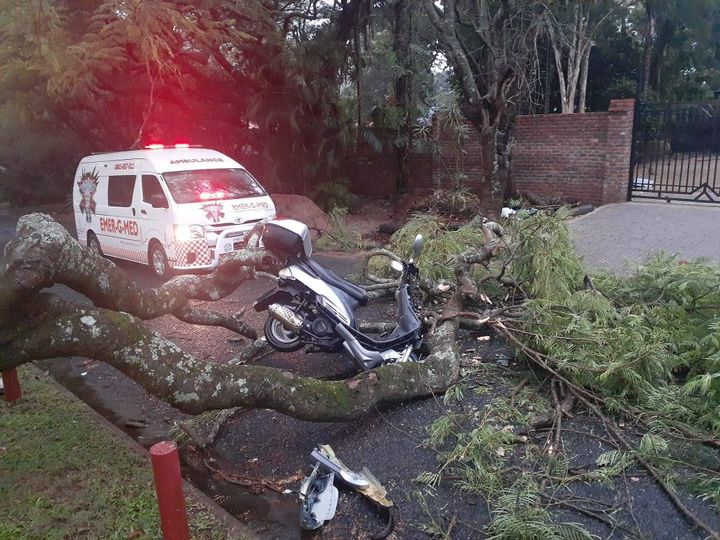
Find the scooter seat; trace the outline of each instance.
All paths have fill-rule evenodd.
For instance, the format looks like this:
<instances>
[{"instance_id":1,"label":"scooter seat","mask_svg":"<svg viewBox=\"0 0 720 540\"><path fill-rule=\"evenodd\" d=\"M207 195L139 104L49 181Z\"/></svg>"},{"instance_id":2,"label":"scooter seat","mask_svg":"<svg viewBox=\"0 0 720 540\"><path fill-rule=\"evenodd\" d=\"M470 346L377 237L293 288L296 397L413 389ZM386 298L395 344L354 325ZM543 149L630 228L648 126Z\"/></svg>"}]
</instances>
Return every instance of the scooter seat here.
<instances>
[{"instance_id":1,"label":"scooter seat","mask_svg":"<svg viewBox=\"0 0 720 540\"><path fill-rule=\"evenodd\" d=\"M368 296L366 291L360 287L345 280L330 270L323 267L320 263L309 257L302 261L307 268L318 277L330 285L342 291L358 302L362 306L366 305L368 301Z\"/></svg>"}]
</instances>

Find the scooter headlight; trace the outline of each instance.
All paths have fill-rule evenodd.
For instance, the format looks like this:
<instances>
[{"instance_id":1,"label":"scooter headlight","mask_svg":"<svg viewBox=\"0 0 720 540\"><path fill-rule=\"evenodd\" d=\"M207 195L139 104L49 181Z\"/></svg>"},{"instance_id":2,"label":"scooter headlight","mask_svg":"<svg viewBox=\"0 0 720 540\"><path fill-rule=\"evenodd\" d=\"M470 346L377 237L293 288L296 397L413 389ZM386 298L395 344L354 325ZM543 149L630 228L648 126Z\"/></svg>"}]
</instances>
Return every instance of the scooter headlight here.
<instances>
[{"instance_id":1,"label":"scooter headlight","mask_svg":"<svg viewBox=\"0 0 720 540\"><path fill-rule=\"evenodd\" d=\"M278 277L284 279L292 279L293 277L291 270L288 268L283 268L278 271Z\"/></svg>"},{"instance_id":2,"label":"scooter headlight","mask_svg":"<svg viewBox=\"0 0 720 540\"><path fill-rule=\"evenodd\" d=\"M175 225L174 231L175 235L175 239L180 242L183 242L195 239L201 239L205 238L205 233L204 228L200 225Z\"/></svg>"}]
</instances>

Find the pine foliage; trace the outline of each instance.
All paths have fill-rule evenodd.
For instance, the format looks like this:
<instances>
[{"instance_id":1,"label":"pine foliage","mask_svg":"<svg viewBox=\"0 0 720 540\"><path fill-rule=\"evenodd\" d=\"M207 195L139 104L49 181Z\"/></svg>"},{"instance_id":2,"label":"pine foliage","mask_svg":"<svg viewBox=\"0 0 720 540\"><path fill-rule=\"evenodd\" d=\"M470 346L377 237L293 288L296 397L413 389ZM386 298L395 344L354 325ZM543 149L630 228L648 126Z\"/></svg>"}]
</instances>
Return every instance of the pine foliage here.
<instances>
[{"instance_id":1,"label":"pine foliage","mask_svg":"<svg viewBox=\"0 0 720 540\"><path fill-rule=\"evenodd\" d=\"M422 255L418 262L421 275L436 279L452 279L454 263L457 255L471 249L481 249L484 243L483 236L479 229L471 225L467 225L453 229L447 226L439 216L428 214L415 214L406 224L392 236L388 249L407 259L411 254L413 242L417 234L421 234L425 241ZM386 264L382 261L371 261L370 270L377 275L389 275Z\"/></svg>"},{"instance_id":2,"label":"pine foliage","mask_svg":"<svg viewBox=\"0 0 720 540\"><path fill-rule=\"evenodd\" d=\"M529 405L529 398L522 393L517 397L520 407L512 406L506 398L497 398L488 403L481 412L449 412L435 420L427 429L427 438L424 445L437 453L438 469L432 472L425 472L416 477L416 482L427 487L432 493L445 478L452 478L455 486L468 497L480 497L489 504L491 519L484 530L488 538L499 540L554 540L575 539L586 540L595 538L579 525L559 522L553 517L546 500L543 500L541 483L547 474L559 477L568 476L567 462L552 456L539 455L536 447L514 433L512 423L525 423L529 418L523 410ZM442 537L443 527L440 519L429 511L424 498L420 500L431 522L424 528L426 532ZM533 395L533 407L536 412L545 405ZM599 475L618 474L615 467L610 471L602 471ZM526 470L519 469L519 465L527 466Z\"/></svg>"},{"instance_id":3,"label":"pine foliage","mask_svg":"<svg viewBox=\"0 0 720 540\"><path fill-rule=\"evenodd\" d=\"M561 454L540 453L537 446L520 444L516 436L502 427L526 423L516 401L513 408L504 400L494 400L474 415L449 413L429 426L426 445L438 452L439 469L419 476L417 481L434 490L448 476L462 492L482 497L491 507L491 520L485 530L489 538L511 539L591 538L588 532L574 524L556 524L545 499L555 489L576 482L596 482L612 487L616 478L642 462L651 464L668 486L720 506L720 487L714 457L703 463L692 443L687 443L693 450L682 450L676 435L696 434L696 440L720 438L720 267L705 261L686 262L675 256L656 254L629 276L597 275L588 280L565 224L565 211L551 215L540 213L505 224L505 252L476 275L481 290L487 291L487 276L498 272L498 265L505 265L508 282L526 292L523 315L502 322L522 345L540 354L543 361L569 382L590 390L601 399L608 413L641 418L648 429L634 440L635 448L608 450L596 457L595 467L579 474L569 474L569 464ZM426 215L415 218L392 239L406 246L417 231L432 235L435 230L440 232L423 253L441 271L451 259L450 242L438 221ZM446 394L446 404L457 402L455 389ZM455 253L483 244L454 245ZM512 473L520 464L524 474ZM498 303L511 297L496 296ZM552 486L545 481L552 474Z\"/></svg>"},{"instance_id":4,"label":"pine foliage","mask_svg":"<svg viewBox=\"0 0 720 540\"><path fill-rule=\"evenodd\" d=\"M565 223L568 213L562 209L552 215L541 212L507 224L503 240L506 247L487 268L476 269L478 279L492 276L503 265L508 266L505 276L528 294L525 303L528 315L509 324L518 331L517 337L529 347L547 356L561 373L576 384L592 389L607 399L608 406L626 410L630 407L650 417L660 426L680 422L693 429L705 430L711 438L720 436L720 267L704 261L686 262L675 256L656 254L630 276L596 275L593 287L584 287L585 268L577 254ZM421 233L427 241L420 261L421 273L432 278L451 278L457 254L484 246L483 236L473 223L454 229L447 227L440 218L430 215L416 215L391 238L390 248L405 257L416 234ZM495 299L502 302L507 290L496 291ZM484 279L479 284L488 293L488 280Z\"/></svg>"},{"instance_id":5,"label":"pine foliage","mask_svg":"<svg viewBox=\"0 0 720 540\"><path fill-rule=\"evenodd\" d=\"M552 521L550 513L546 507L541 504L539 486L527 477L522 477L498 497L496 509L493 513L491 522L488 527L488 540L591 540L596 537L592 535L580 526L570 523L563 523L559 524Z\"/></svg>"},{"instance_id":6,"label":"pine foliage","mask_svg":"<svg viewBox=\"0 0 720 540\"><path fill-rule=\"evenodd\" d=\"M532 315L521 322L522 329L529 332L528 344L556 360L559 368L573 380L604 395L641 408L661 421L679 421L699 429L707 430L713 436L720 435L720 268L703 262L687 263L671 256L657 255L629 277L601 276L594 280L598 290L577 290L555 295L551 298L538 297L528 302Z\"/></svg>"}]
</instances>

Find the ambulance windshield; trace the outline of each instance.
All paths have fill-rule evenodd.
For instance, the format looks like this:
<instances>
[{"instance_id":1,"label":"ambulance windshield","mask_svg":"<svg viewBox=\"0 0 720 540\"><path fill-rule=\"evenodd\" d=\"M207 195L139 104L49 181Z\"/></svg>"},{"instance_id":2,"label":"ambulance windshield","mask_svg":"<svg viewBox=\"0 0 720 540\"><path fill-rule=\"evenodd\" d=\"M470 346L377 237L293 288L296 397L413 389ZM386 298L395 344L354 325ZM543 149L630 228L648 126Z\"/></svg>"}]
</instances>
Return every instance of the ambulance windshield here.
<instances>
[{"instance_id":1,"label":"ambulance windshield","mask_svg":"<svg viewBox=\"0 0 720 540\"><path fill-rule=\"evenodd\" d=\"M203 202L213 200L234 199L265 196L266 192L248 172L242 169L205 169L201 170L193 170L162 173L174 200L179 204Z\"/></svg>"}]
</instances>

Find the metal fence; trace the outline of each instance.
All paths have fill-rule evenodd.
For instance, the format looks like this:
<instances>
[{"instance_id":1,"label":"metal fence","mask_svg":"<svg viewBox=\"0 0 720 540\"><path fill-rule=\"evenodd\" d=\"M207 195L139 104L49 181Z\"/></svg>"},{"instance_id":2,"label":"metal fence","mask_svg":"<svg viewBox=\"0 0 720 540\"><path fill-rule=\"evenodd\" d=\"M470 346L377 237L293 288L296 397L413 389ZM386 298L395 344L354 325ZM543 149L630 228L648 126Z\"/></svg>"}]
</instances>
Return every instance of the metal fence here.
<instances>
[{"instance_id":1,"label":"metal fence","mask_svg":"<svg viewBox=\"0 0 720 540\"><path fill-rule=\"evenodd\" d=\"M636 105L630 176L628 190L628 199L647 198L666 200L684 200L720 204L720 184L718 162L720 155L720 100L715 102L692 104L646 104L640 103Z\"/></svg>"}]
</instances>

